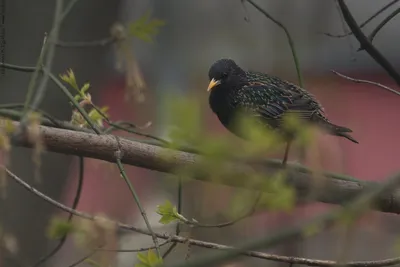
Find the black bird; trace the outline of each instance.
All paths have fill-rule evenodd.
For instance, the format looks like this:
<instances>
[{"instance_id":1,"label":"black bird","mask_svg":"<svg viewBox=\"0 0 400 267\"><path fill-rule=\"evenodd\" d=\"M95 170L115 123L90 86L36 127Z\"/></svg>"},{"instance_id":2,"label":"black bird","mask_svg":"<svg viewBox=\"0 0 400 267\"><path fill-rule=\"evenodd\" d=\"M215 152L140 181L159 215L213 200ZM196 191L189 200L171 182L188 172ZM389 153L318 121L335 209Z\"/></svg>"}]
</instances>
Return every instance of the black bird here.
<instances>
[{"instance_id":1,"label":"black bird","mask_svg":"<svg viewBox=\"0 0 400 267\"><path fill-rule=\"evenodd\" d=\"M209 98L209 104L212 110L218 117L221 123L232 133L242 138L246 139L246 135L235 124L235 119L237 115L251 116L259 120L263 125L270 129L280 131L284 134L287 144L283 164L285 165L287 160L289 149L294 136L284 132L282 123L285 114L296 114L300 119L309 124L316 125L327 132L332 135L344 137L355 143L359 143L347 133L353 132L351 129L333 124L327 118L321 105L311 93L304 89L291 83L274 76L258 72L244 71L232 59L220 59L213 64L209 70L209 78L210 82L207 89L210 93Z\"/></svg>"}]
</instances>

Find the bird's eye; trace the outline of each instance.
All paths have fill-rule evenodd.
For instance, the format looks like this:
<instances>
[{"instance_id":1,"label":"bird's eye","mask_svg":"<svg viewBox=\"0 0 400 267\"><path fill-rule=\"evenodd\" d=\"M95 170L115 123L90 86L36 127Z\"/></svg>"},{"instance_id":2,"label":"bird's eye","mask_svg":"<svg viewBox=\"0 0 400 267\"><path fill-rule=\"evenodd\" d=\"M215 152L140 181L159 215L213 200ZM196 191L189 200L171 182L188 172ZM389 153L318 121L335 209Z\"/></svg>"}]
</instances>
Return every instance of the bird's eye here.
<instances>
[{"instance_id":1,"label":"bird's eye","mask_svg":"<svg viewBox=\"0 0 400 267\"><path fill-rule=\"evenodd\" d=\"M223 78L223 79L228 77L228 73L224 72L223 74L222 72L221 78Z\"/></svg>"}]
</instances>

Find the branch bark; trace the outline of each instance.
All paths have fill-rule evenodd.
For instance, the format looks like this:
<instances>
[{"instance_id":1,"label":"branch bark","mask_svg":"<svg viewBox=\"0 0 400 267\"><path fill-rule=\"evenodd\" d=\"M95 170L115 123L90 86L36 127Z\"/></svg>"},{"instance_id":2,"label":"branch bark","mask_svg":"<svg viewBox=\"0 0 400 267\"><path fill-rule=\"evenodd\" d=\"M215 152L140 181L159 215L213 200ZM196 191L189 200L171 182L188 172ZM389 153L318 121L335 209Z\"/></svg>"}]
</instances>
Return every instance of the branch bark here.
<instances>
[{"instance_id":1,"label":"branch bark","mask_svg":"<svg viewBox=\"0 0 400 267\"><path fill-rule=\"evenodd\" d=\"M184 152L120 138L120 146L113 135L99 135L88 133L40 126L40 133L43 143L48 151L66 154L93 158L115 163L116 157L115 153L120 149L122 153L121 162L127 164L160 172L173 173L178 169L193 166L201 161L203 157L196 154ZM368 190L375 187L378 183L353 180L342 178L333 178L334 175L325 174L325 182L321 184L315 199L319 202L342 205ZM256 190L260 190L259 186L248 182L245 178L250 166L245 163L227 162L226 166L238 179L226 179L213 181L205 171L199 171L194 178L202 181L217 182L230 186L239 187ZM287 168L287 181L296 189L299 200L304 199L312 191L315 195L314 178L310 172L299 168L289 166ZM400 214L400 189L380 195L377 199L373 208L379 211ZM280 165L273 161L267 161L257 167L266 174L272 174L282 170ZM34 142L26 134L15 140L14 145L28 147L34 147ZM15 122L16 127L20 124Z\"/></svg>"}]
</instances>

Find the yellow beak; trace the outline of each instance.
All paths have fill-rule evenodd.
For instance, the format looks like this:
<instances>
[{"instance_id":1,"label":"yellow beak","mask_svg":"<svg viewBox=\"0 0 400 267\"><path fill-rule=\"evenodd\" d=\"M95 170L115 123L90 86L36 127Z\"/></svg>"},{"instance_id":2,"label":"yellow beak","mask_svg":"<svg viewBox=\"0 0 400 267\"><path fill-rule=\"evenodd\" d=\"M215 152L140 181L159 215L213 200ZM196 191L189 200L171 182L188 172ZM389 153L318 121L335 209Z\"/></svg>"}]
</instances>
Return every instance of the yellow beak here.
<instances>
[{"instance_id":1,"label":"yellow beak","mask_svg":"<svg viewBox=\"0 0 400 267\"><path fill-rule=\"evenodd\" d=\"M207 89L207 93L209 91L214 87L220 84L221 83L220 80L216 80L213 78L210 82Z\"/></svg>"}]
</instances>

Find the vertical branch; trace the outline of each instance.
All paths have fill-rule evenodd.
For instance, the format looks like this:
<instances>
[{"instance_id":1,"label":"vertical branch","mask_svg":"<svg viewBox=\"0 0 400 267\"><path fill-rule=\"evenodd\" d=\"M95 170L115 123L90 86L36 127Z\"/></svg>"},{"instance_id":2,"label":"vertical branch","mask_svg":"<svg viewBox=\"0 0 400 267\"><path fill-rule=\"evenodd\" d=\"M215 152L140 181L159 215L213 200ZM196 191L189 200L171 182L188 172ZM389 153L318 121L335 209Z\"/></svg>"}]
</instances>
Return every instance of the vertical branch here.
<instances>
[{"instance_id":1,"label":"vertical branch","mask_svg":"<svg viewBox=\"0 0 400 267\"><path fill-rule=\"evenodd\" d=\"M47 69L51 70L52 65L55 51L55 47L58 39L59 34L59 30L62 22L69 13L75 4L79 0L71 0L68 4L62 13L63 0L57 0L56 3L55 11L52 28L48 37L45 35L41 51L34 71L28 86L28 90L24 106L24 116L22 120L25 121L25 116L29 108L33 109L37 108L43 98L48 80L48 77L45 75L41 81L34 99L30 105L30 103L34 90L40 69L45 65ZM46 52L47 54L46 62L43 65L43 62L46 56ZM49 39L49 42L46 40Z\"/></svg>"},{"instance_id":2,"label":"vertical branch","mask_svg":"<svg viewBox=\"0 0 400 267\"><path fill-rule=\"evenodd\" d=\"M300 68L300 64L298 59L297 54L295 47L294 42L287 28L279 21L274 18L252 0L245 0L248 2L252 5L260 12L269 19L281 28L285 33L286 34L293 58L294 61L297 74L298 80L300 87L304 87Z\"/></svg>"},{"instance_id":3,"label":"vertical branch","mask_svg":"<svg viewBox=\"0 0 400 267\"><path fill-rule=\"evenodd\" d=\"M34 109L39 105L44 95L49 77L46 75L43 76L41 81L39 85L34 99L33 100L32 104L29 103L33 95L39 71L44 64L50 71L53 63L53 59L55 51L55 46L53 41L58 39L59 31L61 24L62 8L63 4L63 0L57 0L56 3L54 18L53 22L53 26L48 38L51 42L47 42L45 37L41 52L37 63L36 68L32 76L29 84L28 91L25 103L24 110L24 114L21 120L22 126L23 126L27 119L27 113L30 105Z\"/></svg>"},{"instance_id":4,"label":"vertical branch","mask_svg":"<svg viewBox=\"0 0 400 267\"><path fill-rule=\"evenodd\" d=\"M118 136L115 136L118 145L118 149L115 154L116 158L116 163L122 177L126 183L138 207L148 230L150 232L159 258L161 258L161 255L158 241L156 236L151 226L146 213L144 209L141 204L140 200L136 192L125 171L121 161L122 155L122 153Z\"/></svg>"},{"instance_id":5,"label":"vertical branch","mask_svg":"<svg viewBox=\"0 0 400 267\"><path fill-rule=\"evenodd\" d=\"M179 177L178 186L178 198L177 203L178 201L177 212L180 214L182 214L182 179L183 178ZM177 244L177 242L173 242L171 245L163 255L163 259L165 259L172 251L176 246ZM181 226L179 222L176 225L175 234L178 235L179 235L181 230L180 228Z\"/></svg>"}]
</instances>

